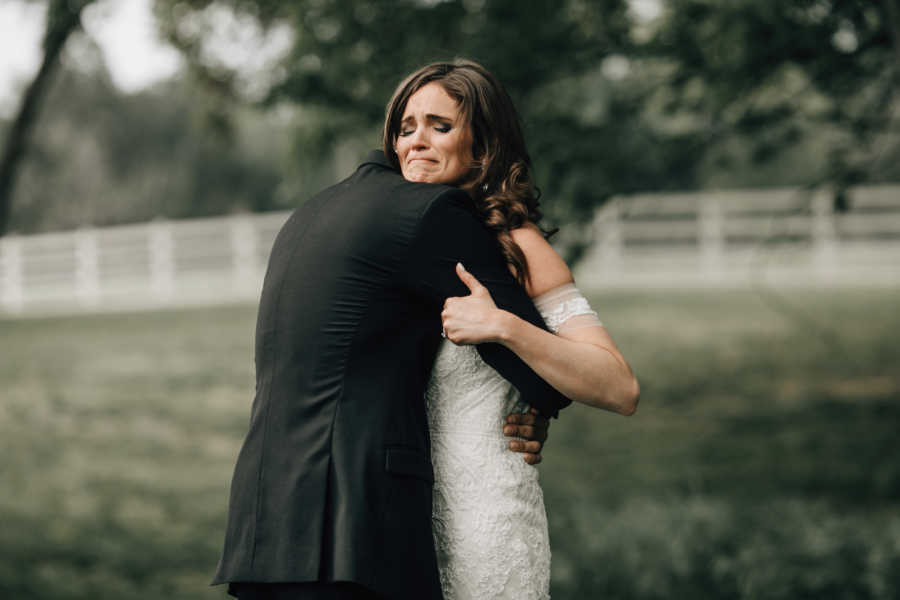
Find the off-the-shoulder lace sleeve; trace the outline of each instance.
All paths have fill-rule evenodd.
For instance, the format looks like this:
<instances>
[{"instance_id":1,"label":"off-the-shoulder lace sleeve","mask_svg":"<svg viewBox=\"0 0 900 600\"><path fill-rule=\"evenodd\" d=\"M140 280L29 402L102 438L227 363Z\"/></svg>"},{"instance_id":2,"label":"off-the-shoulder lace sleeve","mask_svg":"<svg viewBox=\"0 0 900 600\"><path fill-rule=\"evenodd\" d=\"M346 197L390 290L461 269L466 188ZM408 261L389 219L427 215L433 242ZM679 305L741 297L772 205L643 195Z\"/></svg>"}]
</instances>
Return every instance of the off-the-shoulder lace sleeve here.
<instances>
[{"instance_id":1,"label":"off-the-shoulder lace sleeve","mask_svg":"<svg viewBox=\"0 0 900 600\"><path fill-rule=\"evenodd\" d=\"M533 299L535 305L551 331L557 334L593 326L603 326L596 312L592 310L587 300L572 282L555 288Z\"/></svg>"}]
</instances>

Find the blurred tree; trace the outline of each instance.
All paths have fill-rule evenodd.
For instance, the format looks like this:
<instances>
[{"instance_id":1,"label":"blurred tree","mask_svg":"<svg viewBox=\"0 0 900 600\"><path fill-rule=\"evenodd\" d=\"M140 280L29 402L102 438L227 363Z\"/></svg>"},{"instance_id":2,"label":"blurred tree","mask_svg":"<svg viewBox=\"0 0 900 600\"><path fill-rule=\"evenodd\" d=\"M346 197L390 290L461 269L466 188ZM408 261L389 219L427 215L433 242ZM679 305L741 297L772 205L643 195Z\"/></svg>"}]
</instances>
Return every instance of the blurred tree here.
<instances>
[{"instance_id":1,"label":"blurred tree","mask_svg":"<svg viewBox=\"0 0 900 600\"><path fill-rule=\"evenodd\" d=\"M900 0L871 3L860 0L660 0L658 17L639 16L629 0L535 0L526 4L510 0L398 0L390 2L355 0L154 0L161 31L185 54L193 78L176 82L165 92L178 102L162 102L156 92L124 100L112 88L98 88L111 112L105 119L91 113L76 123L61 115L55 137L45 130L38 155L23 164L24 148L45 83L33 82L19 115L8 127L0 180L0 224L8 227L11 186L19 166L54 159L64 172L57 145L70 124L81 136L73 144L94 140L97 184L86 205L115 207L47 217L34 199L50 192L32 184L17 223L26 230L52 223L112 222L162 214L172 216L210 214L238 206L255 209L293 204L348 172L366 150L378 144L384 105L403 75L429 61L465 56L481 61L505 83L521 112L547 215L555 224L565 224L562 240L570 260L588 243L592 211L614 193L707 186L835 183L837 206L847 202L842 190L855 183L900 178L900 136L897 119L900 78ZM282 57L262 65L235 67L234 56L263 54L263 41L221 43L247 27L288 37ZM267 142L287 135L292 134L290 163ZM76 15L87 2L48 1L48 8ZM44 65L53 65L49 32L67 29L49 19ZM270 109L266 118L251 117L246 105ZM106 198L115 192L130 211ZM238 140L251 130L256 141ZM87 102L91 93L70 93ZM61 112L75 111L60 101Z\"/></svg>"},{"instance_id":2,"label":"blurred tree","mask_svg":"<svg viewBox=\"0 0 900 600\"><path fill-rule=\"evenodd\" d=\"M42 99L45 93L47 86L64 46L70 35L80 27L80 19L83 9L95 0L48 0L46 24L42 45L44 54L40 68L25 92L18 111L6 134L6 138L0 159L0 235L4 234L8 228L13 192L18 171L27 152L29 135L35 124Z\"/></svg>"},{"instance_id":3,"label":"blurred tree","mask_svg":"<svg viewBox=\"0 0 900 600\"><path fill-rule=\"evenodd\" d=\"M670 127L679 127L690 139L690 151L716 169L728 169L742 160L761 165L773 163L799 145L822 155L822 167L811 184L833 183L837 209L846 208L845 188L860 182L884 180L900 176L900 135L897 118L900 106L900 0L869 1L865 0L735 0L727 2L708 0L667 0L654 33L642 51L657 61L661 75L653 102Z\"/></svg>"},{"instance_id":4,"label":"blurred tree","mask_svg":"<svg viewBox=\"0 0 900 600\"><path fill-rule=\"evenodd\" d=\"M644 98L652 90L639 84L626 57L634 53L633 17L625 0L534 0L524 4L517 0L399 0L394 2L301 0L287 3L265 0L156 0L156 13L165 36L183 51L193 72L214 89L236 96L235 76L210 49L220 26L222 10L253 18L264 27L288 26L294 35L291 49L276 68L263 103L296 105L305 117L297 133L296 159L308 176L304 193L309 194L343 174L365 149L380 145L379 132L385 104L403 75L428 62L462 56L481 61L504 82L521 112L547 214L554 221L568 223L568 253L572 259L588 240L582 236L594 208L612 194L644 189L688 187L694 184L694 162L680 149L681 135L649 126L643 115ZM336 163L338 173L326 168Z\"/></svg>"},{"instance_id":5,"label":"blurred tree","mask_svg":"<svg viewBox=\"0 0 900 600\"><path fill-rule=\"evenodd\" d=\"M158 217L179 218L215 215L237 210L269 210L286 207L287 196L278 190L286 178L282 156L287 155L287 140L279 116L245 108L232 109L228 128L222 130L209 123L205 95L183 76L135 94L124 95L111 83L97 48L92 62L89 38L78 37L79 65L65 59L47 94L41 118L35 126L28 156L22 161L9 228L20 233L142 221Z\"/></svg>"}]
</instances>

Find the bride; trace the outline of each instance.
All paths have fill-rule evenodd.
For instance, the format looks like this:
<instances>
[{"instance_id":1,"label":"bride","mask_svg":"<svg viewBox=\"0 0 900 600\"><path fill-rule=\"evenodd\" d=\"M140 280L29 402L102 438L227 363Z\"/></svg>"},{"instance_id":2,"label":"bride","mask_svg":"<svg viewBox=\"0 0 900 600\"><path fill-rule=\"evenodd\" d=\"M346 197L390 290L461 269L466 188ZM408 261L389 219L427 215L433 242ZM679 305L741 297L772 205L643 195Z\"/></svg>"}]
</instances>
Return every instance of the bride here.
<instances>
[{"instance_id":1,"label":"bride","mask_svg":"<svg viewBox=\"0 0 900 600\"><path fill-rule=\"evenodd\" d=\"M447 299L442 314L444 341L436 360L426 394L435 475L433 529L444 596L447 600L502 598L523 600L549 597L550 554L547 522L537 469L506 449L529 450L539 461L540 442L507 441L497 433L505 414L529 412L519 401L517 390L479 358L473 344L503 343L560 392L578 402L630 416L636 409L640 389L631 369L573 281L572 274L537 225L541 218L529 160L515 107L501 85L483 66L467 60L424 66L402 81L389 104L384 129L384 151L407 180L452 185L467 190L486 227L493 232L512 273L532 298L551 332L540 329L496 307L487 289L460 264L456 272L471 292L470 296ZM540 417L525 414L517 425L528 428L540 423Z\"/></svg>"}]
</instances>

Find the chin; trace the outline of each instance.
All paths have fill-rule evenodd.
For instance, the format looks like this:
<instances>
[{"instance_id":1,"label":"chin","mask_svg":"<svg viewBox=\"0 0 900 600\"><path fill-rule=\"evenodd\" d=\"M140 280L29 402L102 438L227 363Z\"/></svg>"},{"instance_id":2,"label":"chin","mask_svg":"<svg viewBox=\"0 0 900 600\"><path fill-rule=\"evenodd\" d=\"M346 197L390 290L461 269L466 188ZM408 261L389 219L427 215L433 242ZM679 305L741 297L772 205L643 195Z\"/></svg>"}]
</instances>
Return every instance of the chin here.
<instances>
[{"instance_id":1,"label":"chin","mask_svg":"<svg viewBox=\"0 0 900 600\"><path fill-rule=\"evenodd\" d=\"M415 172L411 173L404 173L404 178L408 180L413 182L432 183L440 183L438 175L429 173L419 172Z\"/></svg>"}]
</instances>

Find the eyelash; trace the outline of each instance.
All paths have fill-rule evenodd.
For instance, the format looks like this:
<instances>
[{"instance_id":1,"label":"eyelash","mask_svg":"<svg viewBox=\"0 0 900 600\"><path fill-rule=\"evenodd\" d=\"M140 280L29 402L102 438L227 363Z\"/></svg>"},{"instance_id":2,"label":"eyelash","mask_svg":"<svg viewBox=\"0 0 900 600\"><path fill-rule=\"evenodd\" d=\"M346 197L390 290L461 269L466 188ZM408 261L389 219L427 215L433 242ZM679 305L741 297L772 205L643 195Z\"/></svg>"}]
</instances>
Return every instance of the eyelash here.
<instances>
[{"instance_id":1,"label":"eyelash","mask_svg":"<svg viewBox=\"0 0 900 600\"><path fill-rule=\"evenodd\" d=\"M453 128L449 125L436 125L435 130L441 133L447 133ZM402 130L397 134L401 137L405 137L412 134L416 130L412 129L410 130Z\"/></svg>"}]
</instances>

